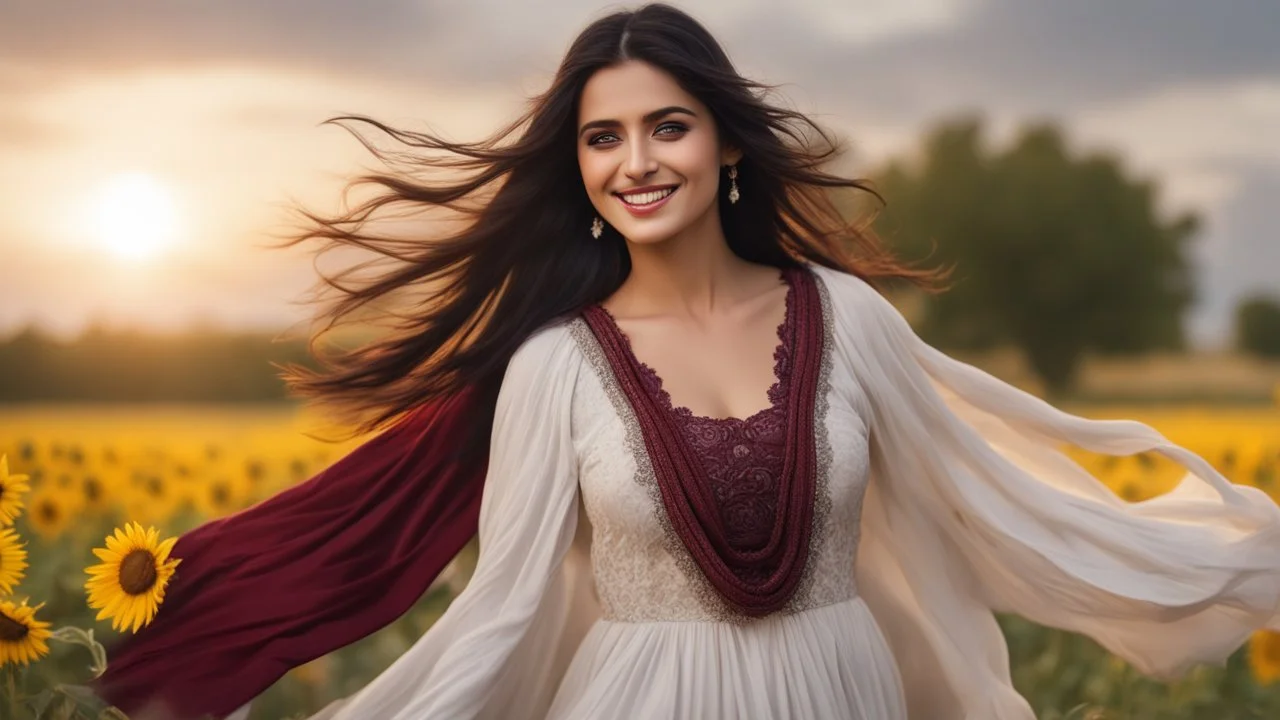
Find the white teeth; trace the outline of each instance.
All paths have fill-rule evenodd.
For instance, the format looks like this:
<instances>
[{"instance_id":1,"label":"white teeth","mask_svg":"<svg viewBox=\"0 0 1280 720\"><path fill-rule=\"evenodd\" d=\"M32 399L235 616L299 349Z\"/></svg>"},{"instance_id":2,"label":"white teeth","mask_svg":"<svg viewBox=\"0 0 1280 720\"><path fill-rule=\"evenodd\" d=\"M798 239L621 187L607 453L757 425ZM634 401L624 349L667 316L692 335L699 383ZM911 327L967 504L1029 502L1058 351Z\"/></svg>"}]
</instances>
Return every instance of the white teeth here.
<instances>
[{"instance_id":1,"label":"white teeth","mask_svg":"<svg viewBox=\"0 0 1280 720\"><path fill-rule=\"evenodd\" d=\"M675 188L667 188L662 190L645 193L626 195L621 196L623 200L632 205L643 205L653 203L665 197L673 192Z\"/></svg>"}]
</instances>

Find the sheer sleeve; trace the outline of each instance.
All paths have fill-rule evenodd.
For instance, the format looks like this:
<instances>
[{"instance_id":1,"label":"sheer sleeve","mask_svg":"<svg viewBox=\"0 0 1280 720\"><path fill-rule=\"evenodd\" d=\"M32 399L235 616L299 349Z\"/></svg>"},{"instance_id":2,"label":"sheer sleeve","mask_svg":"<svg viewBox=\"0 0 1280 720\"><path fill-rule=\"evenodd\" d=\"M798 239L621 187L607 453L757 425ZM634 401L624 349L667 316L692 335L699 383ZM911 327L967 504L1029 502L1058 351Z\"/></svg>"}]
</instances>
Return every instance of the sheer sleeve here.
<instances>
[{"instance_id":1,"label":"sheer sleeve","mask_svg":"<svg viewBox=\"0 0 1280 720\"><path fill-rule=\"evenodd\" d=\"M1171 679L1200 663L1220 664L1258 628L1280 629L1280 508L1260 489L1231 483L1198 455L1174 444L1143 422L1120 420L1092 420L1072 415L923 343L892 305L858 277L820 268L832 294L839 356L872 400L872 484L864 510L864 539L858 562L858 578L898 657L914 716L1033 720L1031 708L1011 687L1006 644L992 611L1013 612L1039 623L1085 634L1152 677ZM1135 504L1121 499L1063 452L1066 444L1114 456L1154 451L1182 465L1187 474L1172 492Z\"/></svg>"},{"instance_id":2,"label":"sheer sleeve","mask_svg":"<svg viewBox=\"0 0 1280 720\"><path fill-rule=\"evenodd\" d=\"M529 675L540 668L526 665L516 673L508 672L519 647L536 634L553 641L559 631L554 625L565 603L559 570L575 536L578 517L577 463L570 435L571 398L580 363L568 331L560 324L535 332L510 360L497 400L490 453L479 518L479 558L473 577L439 620L402 656L357 694L331 704L314 717L340 720L505 717L536 717L536 707L548 705L553 687ZM515 690L521 693L520 705L508 705Z\"/></svg>"}]
</instances>

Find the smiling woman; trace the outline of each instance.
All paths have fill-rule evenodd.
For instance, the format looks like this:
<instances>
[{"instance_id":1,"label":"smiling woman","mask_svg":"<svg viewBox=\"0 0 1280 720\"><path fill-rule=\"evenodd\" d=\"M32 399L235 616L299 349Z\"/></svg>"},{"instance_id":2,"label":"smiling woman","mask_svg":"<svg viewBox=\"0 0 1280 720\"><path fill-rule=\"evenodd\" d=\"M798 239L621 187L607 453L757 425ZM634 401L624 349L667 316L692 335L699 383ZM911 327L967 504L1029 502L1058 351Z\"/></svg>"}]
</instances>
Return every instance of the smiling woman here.
<instances>
[{"instance_id":1,"label":"smiling woman","mask_svg":"<svg viewBox=\"0 0 1280 720\"><path fill-rule=\"evenodd\" d=\"M1280 508L1260 489L1234 485L1203 460L1135 420L1094 421L1071 415L926 344L879 291L890 280L935 288L942 272L905 266L866 226L841 214L832 194L870 191L870 184L826 172L840 147L806 116L769 101L772 88L740 76L710 32L681 10L658 2L596 19L573 40L549 88L514 122L483 141L458 143L355 116L410 148L390 151L355 133L390 169L359 177L375 195L329 219L309 212L297 238L373 251L394 262L352 283L366 263L323 279L337 293L319 318L326 332L345 319L388 321L394 332L342 355L317 354L323 368L284 367L291 391L381 432L308 481L181 536L172 553L181 563L155 621L114 648L95 689L135 720L247 719L252 701L290 670L366 637L409 612L471 538L480 536L475 571L444 613L389 668L308 720L530 720L787 718L795 720L1034 720L1037 711L1017 690L997 611L1091 637L1149 677L1174 678L1199 663L1220 664L1256 630L1280 628ZM1160 454L1186 471L1173 491L1138 503L1119 498L1060 450L1071 444L1096 455ZM377 226L445 208L463 216L454 234L402 238ZM398 292L421 287L427 296L406 309Z\"/></svg>"},{"instance_id":2,"label":"smiling woman","mask_svg":"<svg viewBox=\"0 0 1280 720\"><path fill-rule=\"evenodd\" d=\"M135 260L151 258L176 241L179 227L177 204L173 194L168 187L151 175L133 172L114 175L107 179L96 192L89 219L89 233L95 243L120 258Z\"/></svg>"}]
</instances>

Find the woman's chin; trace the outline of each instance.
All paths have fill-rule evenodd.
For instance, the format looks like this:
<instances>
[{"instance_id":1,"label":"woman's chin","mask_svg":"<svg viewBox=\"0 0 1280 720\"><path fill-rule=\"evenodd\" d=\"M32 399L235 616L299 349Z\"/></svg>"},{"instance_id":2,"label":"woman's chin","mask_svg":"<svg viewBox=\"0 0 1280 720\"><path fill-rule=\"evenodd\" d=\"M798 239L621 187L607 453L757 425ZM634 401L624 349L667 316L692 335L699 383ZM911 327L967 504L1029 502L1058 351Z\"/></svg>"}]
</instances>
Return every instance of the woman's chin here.
<instances>
[{"instance_id":1,"label":"woman's chin","mask_svg":"<svg viewBox=\"0 0 1280 720\"><path fill-rule=\"evenodd\" d=\"M674 230L664 223L660 228L656 223L651 226L645 223L636 223L637 227L621 227L617 228L630 245L654 245L662 243L672 238L678 233L678 229Z\"/></svg>"}]
</instances>

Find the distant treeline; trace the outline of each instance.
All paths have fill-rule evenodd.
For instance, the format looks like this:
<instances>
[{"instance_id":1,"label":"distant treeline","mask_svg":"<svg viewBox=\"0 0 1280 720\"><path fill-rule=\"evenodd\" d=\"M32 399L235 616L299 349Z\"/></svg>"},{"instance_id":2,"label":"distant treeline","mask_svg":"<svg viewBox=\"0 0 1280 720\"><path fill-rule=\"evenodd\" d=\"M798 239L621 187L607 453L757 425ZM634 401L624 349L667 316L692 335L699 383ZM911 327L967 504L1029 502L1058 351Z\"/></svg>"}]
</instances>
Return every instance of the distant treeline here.
<instances>
[{"instance_id":1,"label":"distant treeline","mask_svg":"<svg viewBox=\"0 0 1280 720\"><path fill-rule=\"evenodd\" d=\"M130 331L91 329L71 342L48 336L34 329L26 329L0 342L0 403L25 402L264 402L288 400L280 369L269 363L294 363L314 368L318 365L308 354L305 340L281 340L267 333L228 334L204 332L167 335Z\"/></svg>"}]
</instances>

